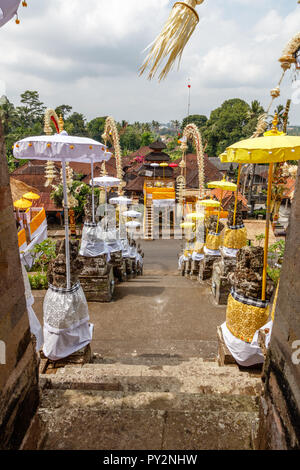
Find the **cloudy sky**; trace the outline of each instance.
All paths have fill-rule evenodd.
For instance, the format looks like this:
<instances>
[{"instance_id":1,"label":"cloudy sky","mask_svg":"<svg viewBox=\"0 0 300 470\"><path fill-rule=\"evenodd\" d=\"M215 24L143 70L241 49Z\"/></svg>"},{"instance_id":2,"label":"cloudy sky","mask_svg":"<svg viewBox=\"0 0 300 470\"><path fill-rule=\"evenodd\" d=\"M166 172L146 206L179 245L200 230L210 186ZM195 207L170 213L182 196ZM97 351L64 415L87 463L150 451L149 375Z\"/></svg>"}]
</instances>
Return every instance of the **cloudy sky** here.
<instances>
[{"instance_id":1,"label":"cloudy sky","mask_svg":"<svg viewBox=\"0 0 300 470\"><path fill-rule=\"evenodd\" d=\"M300 7L295 0L206 0L198 9L201 20L185 51L179 71L175 70L161 83L138 76L138 69L144 58L143 50L157 35L168 15L173 1L163 0L28 0L28 9L20 8L21 25L17 26L13 21L0 29L0 80L5 83L8 98L18 105L20 95L25 89L38 90L42 100L48 107L55 107L63 103L72 105L75 110L82 113L89 119L97 116L112 115L116 120L145 121L157 120L164 123L172 119L180 120L187 114L187 78L191 79L192 88L191 113L208 114L226 99L238 97L249 101L257 99L266 107L270 103L269 90L276 86L281 74L281 68L277 61L286 43L300 28ZM292 75L288 72L283 83L281 96L276 103L284 103L292 94ZM300 124L300 104L294 104L291 109L290 124Z\"/></svg>"}]
</instances>

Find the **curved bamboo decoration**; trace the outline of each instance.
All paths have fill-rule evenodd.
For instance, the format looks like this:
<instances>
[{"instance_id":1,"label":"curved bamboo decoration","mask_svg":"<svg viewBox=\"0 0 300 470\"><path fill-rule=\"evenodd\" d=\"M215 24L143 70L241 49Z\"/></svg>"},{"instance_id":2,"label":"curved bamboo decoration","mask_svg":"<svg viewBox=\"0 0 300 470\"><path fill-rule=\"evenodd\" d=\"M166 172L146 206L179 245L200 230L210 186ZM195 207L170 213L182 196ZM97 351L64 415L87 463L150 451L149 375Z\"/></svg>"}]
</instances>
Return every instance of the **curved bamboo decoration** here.
<instances>
[{"instance_id":1,"label":"curved bamboo decoration","mask_svg":"<svg viewBox=\"0 0 300 470\"><path fill-rule=\"evenodd\" d=\"M58 117L57 113L53 110L53 109L49 108L45 111L44 122L44 131L46 135L51 135L52 133L52 129L51 124L53 123L55 126L57 133L59 133L63 131L64 127L62 116Z\"/></svg>"},{"instance_id":2,"label":"curved bamboo decoration","mask_svg":"<svg viewBox=\"0 0 300 470\"><path fill-rule=\"evenodd\" d=\"M188 139L192 139L196 149L197 162L198 166L198 171L199 193L199 199L202 199L204 196L204 151L203 147L201 134L199 130L195 124L191 123L184 128L183 134L183 138L184 140L181 145L181 150L185 153L187 149L187 143L186 143Z\"/></svg>"},{"instance_id":3,"label":"curved bamboo decoration","mask_svg":"<svg viewBox=\"0 0 300 470\"><path fill-rule=\"evenodd\" d=\"M45 111L44 122L44 131L46 135L52 135L52 128L51 123L55 126L57 133L61 132L63 129L63 122L62 117L58 118L57 113L52 109L50 108ZM47 161L46 165L45 174L46 179L45 186L46 187L52 184L53 181L57 175L56 174L55 166L53 161Z\"/></svg>"},{"instance_id":4,"label":"curved bamboo decoration","mask_svg":"<svg viewBox=\"0 0 300 470\"><path fill-rule=\"evenodd\" d=\"M116 161L117 177L122 181L118 188L118 194L121 195L123 194L123 189L122 189L124 185L123 178L122 159L120 143L119 134L115 121L113 117L110 116L106 118L104 132L102 135L105 145L110 138L113 144Z\"/></svg>"}]
</instances>

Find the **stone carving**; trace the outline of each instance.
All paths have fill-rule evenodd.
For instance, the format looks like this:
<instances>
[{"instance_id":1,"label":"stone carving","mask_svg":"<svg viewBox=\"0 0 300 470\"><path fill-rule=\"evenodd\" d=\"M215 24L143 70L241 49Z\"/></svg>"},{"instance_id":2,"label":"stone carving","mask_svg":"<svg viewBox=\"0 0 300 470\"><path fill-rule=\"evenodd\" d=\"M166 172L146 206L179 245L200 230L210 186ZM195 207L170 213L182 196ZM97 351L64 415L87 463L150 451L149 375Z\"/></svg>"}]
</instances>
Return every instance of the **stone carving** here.
<instances>
[{"instance_id":1,"label":"stone carving","mask_svg":"<svg viewBox=\"0 0 300 470\"><path fill-rule=\"evenodd\" d=\"M217 228L218 220L218 216L214 215L209 217L204 221L206 229L210 232L217 233L221 233L224 228L224 224L223 223L219 221L218 230L218 232L216 232Z\"/></svg>"},{"instance_id":2,"label":"stone carving","mask_svg":"<svg viewBox=\"0 0 300 470\"><path fill-rule=\"evenodd\" d=\"M228 280L234 288L237 293L246 297L250 297L256 299L261 299L262 289L262 281L263 265L264 251L262 247L255 247L245 246L238 251L235 271L228 275ZM270 300L274 286L272 281L268 277L267 281L266 296L266 300Z\"/></svg>"},{"instance_id":3,"label":"stone carving","mask_svg":"<svg viewBox=\"0 0 300 470\"><path fill-rule=\"evenodd\" d=\"M86 201L84 207L85 220L84 221L88 223L92 223L93 219L92 204L92 194L87 194L86 197Z\"/></svg>"},{"instance_id":4,"label":"stone carving","mask_svg":"<svg viewBox=\"0 0 300 470\"><path fill-rule=\"evenodd\" d=\"M234 212L235 202L233 201L229 204L228 209L228 218L227 225L230 226L237 225L241 225L243 224L242 211L242 202L240 201L237 202L237 208L236 212L235 225L234 222Z\"/></svg>"},{"instance_id":5,"label":"stone carving","mask_svg":"<svg viewBox=\"0 0 300 470\"><path fill-rule=\"evenodd\" d=\"M65 239L56 241L56 258L50 261L48 268L47 275L48 282L52 285L59 288L67 288L66 273L66 268L65 245ZM78 280L79 275L83 268L83 263L78 256L79 246L79 241L73 239L69 241L70 249L70 260L71 282L71 286L75 284Z\"/></svg>"}]
</instances>

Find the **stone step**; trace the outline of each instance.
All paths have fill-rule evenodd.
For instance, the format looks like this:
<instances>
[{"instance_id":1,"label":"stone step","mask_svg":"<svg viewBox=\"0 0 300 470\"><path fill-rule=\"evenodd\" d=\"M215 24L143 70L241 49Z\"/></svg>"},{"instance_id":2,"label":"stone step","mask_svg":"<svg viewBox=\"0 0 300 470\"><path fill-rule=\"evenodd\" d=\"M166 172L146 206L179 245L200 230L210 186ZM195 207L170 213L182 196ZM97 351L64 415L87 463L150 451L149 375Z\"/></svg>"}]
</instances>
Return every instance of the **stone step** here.
<instances>
[{"instance_id":1,"label":"stone step","mask_svg":"<svg viewBox=\"0 0 300 470\"><path fill-rule=\"evenodd\" d=\"M247 397L170 393L139 393L129 394L118 392L106 392L66 390L46 390L43 394L39 414L41 420L47 423L48 433L45 449L92 450L108 449L113 450L138 450L203 449L250 449L251 430L258 418L257 403L253 397Z\"/></svg>"},{"instance_id":2,"label":"stone step","mask_svg":"<svg viewBox=\"0 0 300 470\"><path fill-rule=\"evenodd\" d=\"M152 366L120 364L87 364L82 367L67 367L58 369L56 374L52 376L41 376L42 382L46 388L88 390L106 390L132 392L184 392L210 394L243 395L258 395L261 391L261 378L257 375L253 375L249 372L242 372L236 367L229 366L219 367L216 363L206 362L198 358L192 358L176 365Z\"/></svg>"}]
</instances>

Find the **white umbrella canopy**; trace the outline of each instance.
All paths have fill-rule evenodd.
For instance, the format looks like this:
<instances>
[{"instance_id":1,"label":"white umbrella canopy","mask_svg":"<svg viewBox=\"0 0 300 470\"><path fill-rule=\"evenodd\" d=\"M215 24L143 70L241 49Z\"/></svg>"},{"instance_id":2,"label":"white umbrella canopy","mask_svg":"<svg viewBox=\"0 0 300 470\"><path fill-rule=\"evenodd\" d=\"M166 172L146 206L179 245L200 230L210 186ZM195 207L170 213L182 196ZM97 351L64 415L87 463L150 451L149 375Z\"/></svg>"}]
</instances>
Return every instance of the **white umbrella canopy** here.
<instances>
[{"instance_id":1,"label":"white umbrella canopy","mask_svg":"<svg viewBox=\"0 0 300 470\"><path fill-rule=\"evenodd\" d=\"M0 27L1 27L14 17L17 13L20 3L21 0L0 0Z\"/></svg>"},{"instance_id":2,"label":"white umbrella canopy","mask_svg":"<svg viewBox=\"0 0 300 470\"><path fill-rule=\"evenodd\" d=\"M120 196L116 197L110 198L109 203L113 205L128 205L132 203L132 199L128 198L124 196Z\"/></svg>"},{"instance_id":3,"label":"white umbrella canopy","mask_svg":"<svg viewBox=\"0 0 300 470\"><path fill-rule=\"evenodd\" d=\"M139 222L135 221L130 221L125 224L127 228L132 229L140 227L141 224Z\"/></svg>"},{"instance_id":4,"label":"white umbrella canopy","mask_svg":"<svg viewBox=\"0 0 300 470\"><path fill-rule=\"evenodd\" d=\"M118 186L121 182L122 181L118 178L109 176L104 176L100 177L97 177L90 181L90 184L94 183L94 185L106 188L109 187L114 187Z\"/></svg>"},{"instance_id":5,"label":"white umbrella canopy","mask_svg":"<svg viewBox=\"0 0 300 470\"><path fill-rule=\"evenodd\" d=\"M92 139L84 137L72 136L63 131L61 134L48 135L28 137L17 142L14 146L14 157L20 159L55 161L68 161L87 162L87 163L108 160L112 154L106 151L106 147L102 144Z\"/></svg>"},{"instance_id":6,"label":"white umbrella canopy","mask_svg":"<svg viewBox=\"0 0 300 470\"><path fill-rule=\"evenodd\" d=\"M141 217L141 213L134 210L128 210L130 211L126 211L122 213L122 216L133 218L139 218Z\"/></svg>"},{"instance_id":7,"label":"white umbrella canopy","mask_svg":"<svg viewBox=\"0 0 300 470\"><path fill-rule=\"evenodd\" d=\"M104 145L92 139L81 137L68 135L64 130L61 134L48 135L28 137L16 142L14 146L13 153L15 158L20 159L56 161L62 161L62 166L64 197L65 231L65 235L66 241L69 240L68 209L66 175L66 162L76 161L79 162L89 161L89 162L109 159L109 156ZM70 262L69 243L65 243L66 251L67 290L71 288Z\"/></svg>"}]
</instances>

